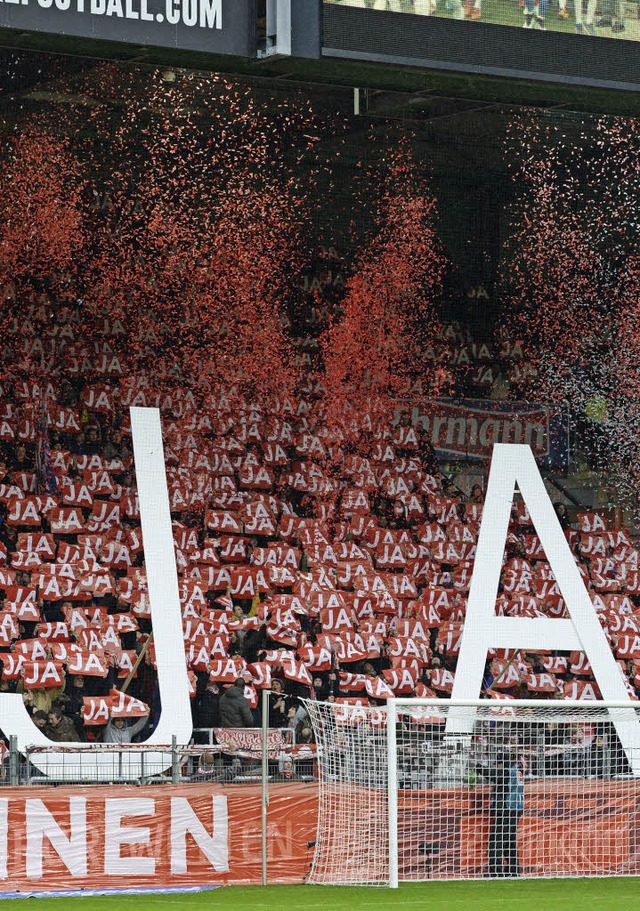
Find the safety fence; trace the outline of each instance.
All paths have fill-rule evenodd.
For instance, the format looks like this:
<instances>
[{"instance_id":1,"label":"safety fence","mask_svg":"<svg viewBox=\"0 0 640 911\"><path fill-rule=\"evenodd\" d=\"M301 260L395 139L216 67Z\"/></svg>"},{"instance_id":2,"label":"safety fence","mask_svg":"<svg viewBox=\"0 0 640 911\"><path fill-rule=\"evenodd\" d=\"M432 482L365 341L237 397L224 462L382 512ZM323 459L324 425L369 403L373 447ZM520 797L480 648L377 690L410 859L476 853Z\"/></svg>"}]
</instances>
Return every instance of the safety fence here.
<instances>
[{"instance_id":1,"label":"safety fence","mask_svg":"<svg viewBox=\"0 0 640 911\"><path fill-rule=\"evenodd\" d=\"M24 752L18 750L15 737L11 739L0 766L0 785L8 786L69 783L88 784L105 783L133 783L139 785L196 782L213 782L245 784L267 781L314 781L317 775L315 744L296 744L294 730L271 728L266 731L251 728L231 729L196 729L194 739L203 742L180 746L174 737L171 744L163 745L127 743L119 744L86 743L70 744L53 744L48 747L28 746Z\"/></svg>"}]
</instances>

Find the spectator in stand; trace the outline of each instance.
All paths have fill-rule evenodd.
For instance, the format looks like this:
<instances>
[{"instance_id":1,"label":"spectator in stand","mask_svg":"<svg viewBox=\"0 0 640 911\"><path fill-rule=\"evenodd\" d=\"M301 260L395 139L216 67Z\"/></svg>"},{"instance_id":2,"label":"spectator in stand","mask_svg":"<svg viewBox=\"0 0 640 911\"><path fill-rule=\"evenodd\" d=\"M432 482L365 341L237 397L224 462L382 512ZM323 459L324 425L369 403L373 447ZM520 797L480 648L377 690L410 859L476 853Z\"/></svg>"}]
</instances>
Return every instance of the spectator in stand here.
<instances>
[{"instance_id":1,"label":"spectator in stand","mask_svg":"<svg viewBox=\"0 0 640 911\"><path fill-rule=\"evenodd\" d=\"M361 673L367 676L372 677L378 677L378 672L371 661L365 661L362 667ZM381 659L377 659L378 662Z\"/></svg>"},{"instance_id":2,"label":"spectator in stand","mask_svg":"<svg viewBox=\"0 0 640 911\"><path fill-rule=\"evenodd\" d=\"M130 454L126 447L122 447L122 435L110 427L106 429L104 436L106 440L102 450L102 455L108 460L124 459Z\"/></svg>"},{"instance_id":3,"label":"spectator in stand","mask_svg":"<svg viewBox=\"0 0 640 911\"><path fill-rule=\"evenodd\" d=\"M418 450L420 461L424 470L432 477L438 478L440 472L438 459L430 439L429 433L421 423L418 427Z\"/></svg>"},{"instance_id":4,"label":"spectator in stand","mask_svg":"<svg viewBox=\"0 0 640 911\"><path fill-rule=\"evenodd\" d=\"M500 370L492 385L490 393L490 398L494 401L505 401L509 399L510 385L508 377L502 370Z\"/></svg>"},{"instance_id":5,"label":"spectator in stand","mask_svg":"<svg viewBox=\"0 0 640 911\"><path fill-rule=\"evenodd\" d=\"M335 672L331 672L325 679L320 676L316 676L313 680L313 684L315 699L319 701L326 701L329 695L338 695L339 691L337 675Z\"/></svg>"},{"instance_id":6,"label":"spectator in stand","mask_svg":"<svg viewBox=\"0 0 640 911\"><path fill-rule=\"evenodd\" d=\"M306 709L302 703L299 703L293 718L293 724L297 737L302 727L306 726L310 726L310 720Z\"/></svg>"},{"instance_id":7,"label":"spectator in stand","mask_svg":"<svg viewBox=\"0 0 640 911\"><path fill-rule=\"evenodd\" d=\"M302 720L299 724L296 733L296 744L311 744L315 743L313 732L309 719L307 718Z\"/></svg>"},{"instance_id":8,"label":"spectator in stand","mask_svg":"<svg viewBox=\"0 0 640 911\"><path fill-rule=\"evenodd\" d=\"M48 723L44 728L45 735L51 740L57 742L80 742L80 738L71 718L65 716L60 708L53 707L48 715Z\"/></svg>"},{"instance_id":9,"label":"spectator in stand","mask_svg":"<svg viewBox=\"0 0 640 911\"><path fill-rule=\"evenodd\" d=\"M606 760L607 746L605 737L602 731L597 730L589 751L587 759L587 766L589 774L596 777L601 778L605 777Z\"/></svg>"},{"instance_id":10,"label":"spectator in stand","mask_svg":"<svg viewBox=\"0 0 640 911\"><path fill-rule=\"evenodd\" d=\"M196 776L210 778L216 775L219 771L221 764L221 758L211 751L206 751L200 754Z\"/></svg>"},{"instance_id":11,"label":"spectator in stand","mask_svg":"<svg viewBox=\"0 0 640 911\"><path fill-rule=\"evenodd\" d=\"M472 486L470 494L468 500L469 503L474 504L482 504L484 501L484 494L482 488L480 484L477 483Z\"/></svg>"},{"instance_id":12,"label":"spectator in stand","mask_svg":"<svg viewBox=\"0 0 640 911\"><path fill-rule=\"evenodd\" d=\"M220 699L219 688L217 684L206 678L206 683L201 692L197 692L195 699L193 700L194 718L194 727L204 729L211 729L220 726L220 712L219 707ZM201 738L206 735L198 734L195 742L208 742L208 738L203 741Z\"/></svg>"},{"instance_id":13,"label":"spectator in stand","mask_svg":"<svg viewBox=\"0 0 640 911\"><path fill-rule=\"evenodd\" d=\"M102 454L102 442L100 436L100 430L99 425L91 423L86 425L83 437L80 438L78 449L79 453L89 455Z\"/></svg>"},{"instance_id":14,"label":"spectator in stand","mask_svg":"<svg viewBox=\"0 0 640 911\"><path fill-rule=\"evenodd\" d=\"M287 699L283 689L282 682L278 679L273 679L271 686L271 692L269 696L269 727L282 728L287 727L286 703Z\"/></svg>"},{"instance_id":15,"label":"spectator in stand","mask_svg":"<svg viewBox=\"0 0 640 911\"><path fill-rule=\"evenodd\" d=\"M66 680L67 711L75 725L82 725L82 716L83 698L86 694L85 687L85 678L81 675L74 675L68 674Z\"/></svg>"},{"instance_id":16,"label":"spectator in stand","mask_svg":"<svg viewBox=\"0 0 640 911\"><path fill-rule=\"evenodd\" d=\"M242 773L242 760L238 753L238 745L233 741L229 741L226 750L222 752L221 756L222 762L222 777L223 781L232 781Z\"/></svg>"},{"instance_id":17,"label":"spectator in stand","mask_svg":"<svg viewBox=\"0 0 640 911\"><path fill-rule=\"evenodd\" d=\"M65 691L64 686L59 687L25 690L23 693L23 701L29 712L41 711L48 715L53 708L57 700L63 696ZM22 687L22 681L18 686L18 691Z\"/></svg>"},{"instance_id":18,"label":"spectator in stand","mask_svg":"<svg viewBox=\"0 0 640 911\"><path fill-rule=\"evenodd\" d=\"M60 388L58 396L58 401L61 406L72 407L78 404L79 398L79 394L68 379L63 379L60 384Z\"/></svg>"},{"instance_id":19,"label":"spectator in stand","mask_svg":"<svg viewBox=\"0 0 640 911\"><path fill-rule=\"evenodd\" d=\"M245 682L243 678L237 678L234 684L225 691L219 699L220 727L231 728L254 727L253 715L248 701L244 695Z\"/></svg>"},{"instance_id":20,"label":"spectator in stand","mask_svg":"<svg viewBox=\"0 0 640 911\"><path fill-rule=\"evenodd\" d=\"M286 722L285 726L295 731L297 727L298 722L297 715L297 709L295 705L291 705L287 708L286 717Z\"/></svg>"},{"instance_id":21,"label":"spectator in stand","mask_svg":"<svg viewBox=\"0 0 640 911\"><path fill-rule=\"evenodd\" d=\"M38 729L44 733L46 727L48 723L48 716L46 712L41 711L37 711L33 712L31 718L34 724Z\"/></svg>"},{"instance_id":22,"label":"spectator in stand","mask_svg":"<svg viewBox=\"0 0 640 911\"><path fill-rule=\"evenodd\" d=\"M11 525L6 525L6 507L3 506L3 519L5 519L0 527L0 543L4 545L9 553L14 553L18 548L18 532L16 527Z\"/></svg>"},{"instance_id":23,"label":"spectator in stand","mask_svg":"<svg viewBox=\"0 0 640 911\"><path fill-rule=\"evenodd\" d=\"M126 719L119 717L111 719L104 729L103 736L103 742L108 743L125 744L133 742L133 738L144 729L148 721L148 716L143 716L133 723L129 725Z\"/></svg>"},{"instance_id":24,"label":"spectator in stand","mask_svg":"<svg viewBox=\"0 0 640 911\"><path fill-rule=\"evenodd\" d=\"M282 764L281 775L284 780L289 781L300 781L302 780L299 774L294 770L292 758L288 757L282 758Z\"/></svg>"},{"instance_id":25,"label":"spectator in stand","mask_svg":"<svg viewBox=\"0 0 640 911\"><path fill-rule=\"evenodd\" d=\"M10 693L16 692L16 682L11 680L0 679L0 693ZM27 706L27 710L29 711L29 706Z\"/></svg>"},{"instance_id":26,"label":"spectator in stand","mask_svg":"<svg viewBox=\"0 0 640 911\"><path fill-rule=\"evenodd\" d=\"M259 653L264 650L267 642L266 624L263 623L258 630L249 630L246 634L243 645L243 656L248 664L259 660Z\"/></svg>"},{"instance_id":27,"label":"spectator in stand","mask_svg":"<svg viewBox=\"0 0 640 911\"><path fill-rule=\"evenodd\" d=\"M562 528L565 530L570 527L570 522L568 513L565 503L558 503L554 504L554 509L558 518Z\"/></svg>"},{"instance_id":28,"label":"spectator in stand","mask_svg":"<svg viewBox=\"0 0 640 911\"><path fill-rule=\"evenodd\" d=\"M34 471L34 457L28 454L25 444L18 444L15 449L13 456L10 460L12 469L15 471Z\"/></svg>"}]
</instances>

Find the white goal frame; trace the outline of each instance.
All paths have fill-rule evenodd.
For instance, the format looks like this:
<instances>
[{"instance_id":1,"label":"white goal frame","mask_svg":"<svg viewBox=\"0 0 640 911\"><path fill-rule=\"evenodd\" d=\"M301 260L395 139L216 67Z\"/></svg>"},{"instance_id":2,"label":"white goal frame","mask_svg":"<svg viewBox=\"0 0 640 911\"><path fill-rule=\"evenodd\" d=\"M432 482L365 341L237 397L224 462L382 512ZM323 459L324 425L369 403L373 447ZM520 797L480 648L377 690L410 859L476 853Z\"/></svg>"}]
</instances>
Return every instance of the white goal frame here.
<instances>
[{"instance_id":1,"label":"white goal frame","mask_svg":"<svg viewBox=\"0 0 640 911\"><path fill-rule=\"evenodd\" d=\"M629 701L619 702L560 700L507 699L481 699L469 700L398 698L388 699L386 706L372 707L366 705L352 708L364 721L364 729L368 729L367 714L385 715L383 727L376 725L384 734L386 750L386 801L380 791L383 781L377 784L376 803L382 813L386 802L388 844L388 876L372 878L371 884L387 884L391 888L398 888L400 880L399 861L399 810L398 719L409 710L432 709L443 724L441 730L445 741L470 736L476 722L511 722L517 724L531 722L541 726L546 718L548 722L566 718L567 723L608 724L622 744L615 755L627 760L627 772L606 781L638 782L637 761L640 750L640 704ZM318 744L320 773L320 805L317 853L331 821L323 811L323 787L335 787L336 777L326 783L323 753L332 750L323 729L322 712L336 712L353 707L314 703L308 701L307 706L315 731ZM314 878L315 860L309 882L338 883L340 879ZM613 873L596 871L593 875L628 875L626 871ZM568 872L533 875L587 875ZM630 754L630 743L637 752L634 758ZM382 843L387 841L385 831ZM343 882L356 882L347 878Z\"/></svg>"}]
</instances>

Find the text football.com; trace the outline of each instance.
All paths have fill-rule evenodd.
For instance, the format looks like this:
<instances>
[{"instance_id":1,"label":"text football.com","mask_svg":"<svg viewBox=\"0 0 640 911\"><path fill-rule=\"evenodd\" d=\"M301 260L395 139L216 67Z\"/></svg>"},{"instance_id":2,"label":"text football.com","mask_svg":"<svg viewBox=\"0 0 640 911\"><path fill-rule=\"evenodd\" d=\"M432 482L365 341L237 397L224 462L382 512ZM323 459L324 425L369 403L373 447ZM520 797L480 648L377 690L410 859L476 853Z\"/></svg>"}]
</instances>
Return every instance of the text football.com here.
<instances>
[{"instance_id":1,"label":"text football.com","mask_svg":"<svg viewBox=\"0 0 640 911\"><path fill-rule=\"evenodd\" d=\"M160 8L150 10L148 0L0 0L0 4L26 6L36 6L42 9L54 9L62 12L85 13L96 16L134 21L164 23L219 30L223 29L222 0L157 0L153 0L152 6Z\"/></svg>"}]
</instances>

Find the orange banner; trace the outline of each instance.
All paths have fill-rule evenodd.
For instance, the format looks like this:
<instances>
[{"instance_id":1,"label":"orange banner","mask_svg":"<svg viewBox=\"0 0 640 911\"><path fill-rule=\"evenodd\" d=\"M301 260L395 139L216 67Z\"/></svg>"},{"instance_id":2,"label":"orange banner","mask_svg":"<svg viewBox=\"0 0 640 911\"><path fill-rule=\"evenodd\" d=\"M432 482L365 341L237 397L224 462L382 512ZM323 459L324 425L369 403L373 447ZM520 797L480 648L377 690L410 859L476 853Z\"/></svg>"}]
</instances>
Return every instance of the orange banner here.
<instances>
[{"instance_id":1,"label":"orange banner","mask_svg":"<svg viewBox=\"0 0 640 911\"><path fill-rule=\"evenodd\" d=\"M51 890L156 888L261 883L261 793L259 785L190 784L181 786L113 787L3 788L0 792L0 891L47 891ZM270 882L289 883L302 882L310 866L312 851L306 844L316 839L317 785L288 783L271 785L268 818L268 866Z\"/></svg>"},{"instance_id":2,"label":"orange banner","mask_svg":"<svg viewBox=\"0 0 640 911\"><path fill-rule=\"evenodd\" d=\"M119 786L4 788L0 791L0 892L105 889L166 888L261 883L261 794L259 785L186 784L146 787ZM574 780L533 781L526 786L526 808L518 826L520 862L524 876L640 874L640 781ZM486 787L399 792L401 835L399 859L401 879L481 878L486 871L488 842L492 821L487 809L489 792ZM301 883L310 869L316 837L317 784L290 782L270 785L268 819L268 878L271 883ZM351 832L361 831L358 852L352 839L324 837L332 867L363 864L362 844L369 838L370 827L378 828L377 815L386 813L385 791L374 791L375 800L365 801L371 815L354 808ZM339 800L342 789L354 786L336 783L334 799ZM380 853L378 875L384 877L385 859ZM371 866L376 855L366 851L365 865Z\"/></svg>"},{"instance_id":3,"label":"orange banner","mask_svg":"<svg viewBox=\"0 0 640 911\"><path fill-rule=\"evenodd\" d=\"M522 875L530 877L627 875L640 875L640 781L629 779L607 781L575 778L532 781L525 785L525 810L517 826L519 858ZM474 788L400 792L399 811L406 843L412 846L410 853L404 854L400 844L400 873L416 879L481 878L487 872L489 835L494 821L489 811L489 788L482 786Z\"/></svg>"}]
</instances>

